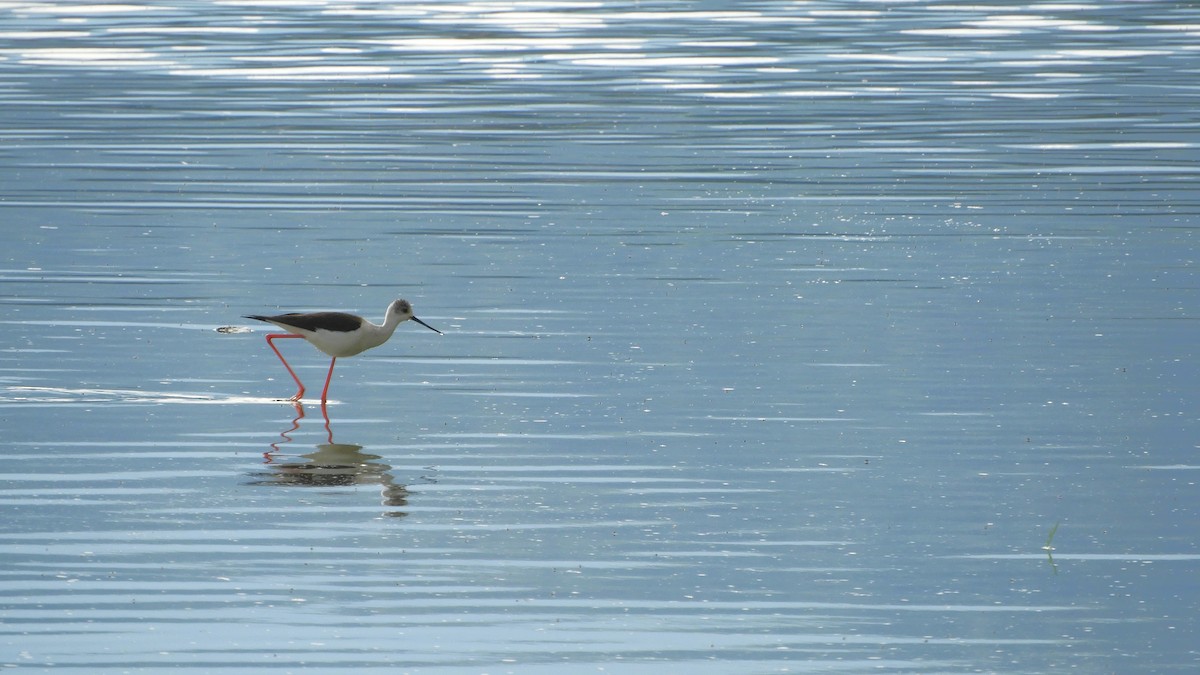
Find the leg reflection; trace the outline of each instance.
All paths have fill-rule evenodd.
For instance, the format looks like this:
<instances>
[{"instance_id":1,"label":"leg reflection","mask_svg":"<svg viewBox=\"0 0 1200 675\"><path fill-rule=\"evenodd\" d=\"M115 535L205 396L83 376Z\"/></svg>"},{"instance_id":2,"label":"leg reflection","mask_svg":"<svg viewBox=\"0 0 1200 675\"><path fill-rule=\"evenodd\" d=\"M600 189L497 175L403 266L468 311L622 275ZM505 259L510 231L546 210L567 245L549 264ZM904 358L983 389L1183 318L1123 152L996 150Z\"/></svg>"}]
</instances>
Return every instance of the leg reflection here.
<instances>
[{"instance_id":1,"label":"leg reflection","mask_svg":"<svg viewBox=\"0 0 1200 675\"><path fill-rule=\"evenodd\" d=\"M264 453L265 463L273 463L275 459L274 455L282 452L281 445L293 442L291 435L299 429L301 420L305 418L306 414L303 405L298 401L290 401L294 408L296 415L291 422L291 427L280 433L281 440L269 444L272 449ZM324 421L324 426L328 443L333 444L333 435L326 403L322 402L320 407Z\"/></svg>"},{"instance_id":2,"label":"leg reflection","mask_svg":"<svg viewBox=\"0 0 1200 675\"><path fill-rule=\"evenodd\" d=\"M408 514L395 508L407 506L409 492L406 485L396 483L391 473L392 467L381 462L381 456L364 452L361 445L334 442L331 424L326 405L321 405L326 441L315 446L315 451L299 455L285 455L282 446L296 442L294 437L306 415L300 402L294 402L296 413L289 428L279 434L283 439L270 444L271 450L264 453L264 463L271 465L270 470L252 473L251 485L327 488L356 488L362 486L379 486L381 505L389 508L383 515L391 517L401 517Z\"/></svg>"}]
</instances>

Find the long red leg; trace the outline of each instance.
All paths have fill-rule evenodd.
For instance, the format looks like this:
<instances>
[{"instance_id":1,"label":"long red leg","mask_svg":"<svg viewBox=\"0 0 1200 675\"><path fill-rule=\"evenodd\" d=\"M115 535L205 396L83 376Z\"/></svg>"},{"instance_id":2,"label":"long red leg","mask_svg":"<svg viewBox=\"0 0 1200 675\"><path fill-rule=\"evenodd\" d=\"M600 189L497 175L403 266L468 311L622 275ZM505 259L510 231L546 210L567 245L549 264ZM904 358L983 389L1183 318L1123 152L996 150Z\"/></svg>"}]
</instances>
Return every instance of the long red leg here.
<instances>
[{"instance_id":1,"label":"long red leg","mask_svg":"<svg viewBox=\"0 0 1200 675\"><path fill-rule=\"evenodd\" d=\"M324 388L322 392L321 399L323 405L327 399L327 394L330 384L334 368L336 361L336 357L333 357L331 361Z\"/></svg>"},{"instance_id":2,"label":"long red leg","mask_svg":"<svg viewBox=\"0 0 1200 675\"><path fill-rule=\"evenodd\" d=\"M306 390L300 379L292 369L282 354L273 342L274 339L293 338L302 338L303 336L292 334L268 334L266 337L268 344L281 361L298 386L298 392L289 400L299 401Z\"/></svg>"}]
</instances>

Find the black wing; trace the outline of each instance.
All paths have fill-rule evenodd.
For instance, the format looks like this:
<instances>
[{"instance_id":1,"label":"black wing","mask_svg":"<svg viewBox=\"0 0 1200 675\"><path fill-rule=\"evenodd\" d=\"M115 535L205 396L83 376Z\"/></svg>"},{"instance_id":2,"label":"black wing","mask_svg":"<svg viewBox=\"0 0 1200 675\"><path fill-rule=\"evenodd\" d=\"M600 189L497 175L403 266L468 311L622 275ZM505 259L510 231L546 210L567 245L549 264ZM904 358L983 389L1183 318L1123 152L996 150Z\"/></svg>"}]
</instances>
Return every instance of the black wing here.
<instances>
[{"instance_id":1,"label":"black wing","mask_svg":"<svg viewBox=\"0 0 1200 675\"><path fill-rule=\"evenodd\" d=\"M351 314L339 312L318 312L314 313L291 313L273 316L249 315L245 317L252 319L280 324L308 331L325 330L336 332L349 332L359 329L363 322L362 318Z\"/></svg>"}]
</instances>

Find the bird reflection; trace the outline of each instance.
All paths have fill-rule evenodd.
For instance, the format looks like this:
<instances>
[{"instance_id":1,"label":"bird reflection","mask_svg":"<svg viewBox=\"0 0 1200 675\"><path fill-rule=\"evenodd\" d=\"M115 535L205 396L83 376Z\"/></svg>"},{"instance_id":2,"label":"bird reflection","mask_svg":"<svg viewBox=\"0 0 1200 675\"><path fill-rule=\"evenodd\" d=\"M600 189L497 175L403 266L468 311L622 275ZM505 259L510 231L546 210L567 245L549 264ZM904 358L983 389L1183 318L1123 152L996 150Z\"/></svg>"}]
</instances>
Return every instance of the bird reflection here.
<instances>
[{"instance_id":1,"label":"bird reflection","mask_svg":"<svg viewBox=\"0 0 1200 675\"><path fill-rule=\"evenodd\" d=\"M282 440L271 443L272 450L264 453L264 462L270 470L253 473L252 485L330 488L339 487L376 485L380 487L381 505L388 508L383 515L391 517L402 517L408 514L399 508L406 507L409 493L407 486L396 483L390 472L392 467L379 461L383 457L363 452L363 446L334 442L326 406L321 405L327 442L316 445L315 452L292 456L296 461L285 457L281 446L295 441L291 435L298 430L305 415L302 405L298 402L294 404L297 414L288 429L280 433Z\"/></svg>"},{"instance_id":2,"label":"bird reflection","mask_svg":"<svg viewBox=\"0 0 1200 675\"><path fill-rule=\"evenodd\" d=\"M300 428L300 421L306 417L303 405L298 401L292 401L296 414L291 423L292 427L280 433L281 439L270 444L272 450L264 453L265 463L272 463L276 460L275 453L282 453L281 445L293 442L291 435ZM324 427L326 431L327 443L334 444L333 435L326 403L322 402L320 407L324 421Z\"/></svg>"}]
</instances>

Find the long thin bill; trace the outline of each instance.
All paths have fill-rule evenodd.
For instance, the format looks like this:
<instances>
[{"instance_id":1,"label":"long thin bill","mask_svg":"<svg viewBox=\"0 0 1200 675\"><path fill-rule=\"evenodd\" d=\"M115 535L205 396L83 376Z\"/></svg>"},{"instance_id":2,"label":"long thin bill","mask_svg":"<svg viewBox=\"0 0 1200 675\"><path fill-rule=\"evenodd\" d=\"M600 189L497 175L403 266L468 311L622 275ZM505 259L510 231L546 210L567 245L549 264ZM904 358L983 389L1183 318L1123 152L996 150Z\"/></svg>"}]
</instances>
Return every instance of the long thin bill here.
<instances>
[{"instance_id":1,"label":"long thin bill","mask_svg":"<svg viewBox=\"0 0 1200 675\"><path fill-rule=\"evenodd\" d=\"M439 330L431 326L418 318L414 316L410 318L417 323L429 329L442 335L443 333Z\"/></svg>"}]
</instances>

